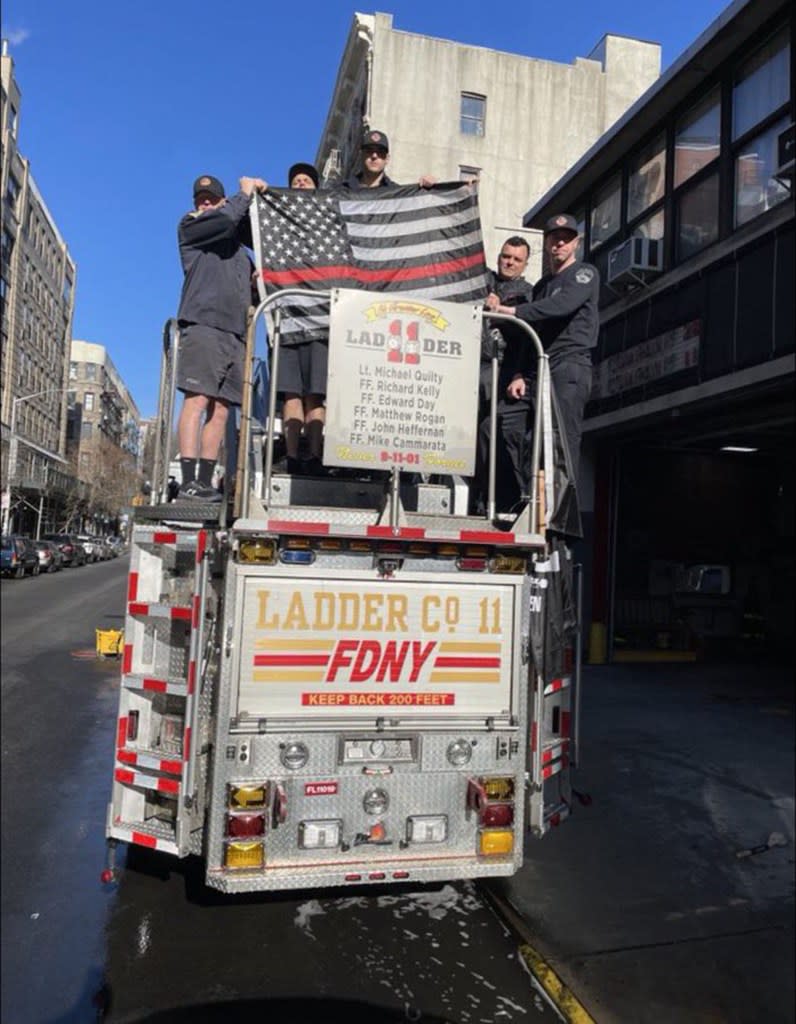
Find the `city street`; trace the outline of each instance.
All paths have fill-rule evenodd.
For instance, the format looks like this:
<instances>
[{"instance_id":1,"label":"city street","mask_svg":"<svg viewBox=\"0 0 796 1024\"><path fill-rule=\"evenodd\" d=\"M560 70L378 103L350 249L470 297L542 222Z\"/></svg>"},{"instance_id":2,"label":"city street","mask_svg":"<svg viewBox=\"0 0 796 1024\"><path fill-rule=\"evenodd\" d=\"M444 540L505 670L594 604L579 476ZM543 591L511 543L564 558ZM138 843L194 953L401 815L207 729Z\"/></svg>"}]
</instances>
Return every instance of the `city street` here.
<instances>
[{"instance_id":1,"label":"city street","mask_svg":"<svg viewBox=\"0 0 796 1024\"><path fill-rule=\"evenodd\" d=\"M205 888L200 867L135 850L118 885L103 889L98 879L104 863L104 829L117 701L118 661L93 659L94 629L121 626L127 558L32 580L3 581L3 966L2 1021L14 1024L76 1024L95 1019L93 1004L98 995L108 1021L209 1020L215 1004L219 1021L235 1010L268 1009L271 1020L301 1024L317 1021L408 1021L483 1024L559 1020L535 987L517 951L517 941L496 916L476 886L467 883L408 890L350 889L342 896L325 894L225 897Z\"/></svg>"},{"instance_id":2,"label":"city street","mask_svg":"<svg viewBox=\"0 0 796 1024\"><path fill-rule=\"evenodd\" d=\"M790 1024L793 1019L793 692L787 669L766 664L588 667L584 673L582 748L575 786L592 800L541 841L526 840L526 863L516 877L493 887L512 929L495 913L479 885L228 897L204 887L201 866L134 850L118 884L103 889L104 828L117 700L118 661L93 658L94 629L121 626L127 558L32 580L3 581L3 1021L13 1024L71 1024L96 1019L96 997L110 1022L225 1020L236 1010L267 1011L274 1022L436 1021L463 1024L559 1019L527 972L519 946L526 942L543 957L598 1024Z\"/></svg>"}]
</instances>

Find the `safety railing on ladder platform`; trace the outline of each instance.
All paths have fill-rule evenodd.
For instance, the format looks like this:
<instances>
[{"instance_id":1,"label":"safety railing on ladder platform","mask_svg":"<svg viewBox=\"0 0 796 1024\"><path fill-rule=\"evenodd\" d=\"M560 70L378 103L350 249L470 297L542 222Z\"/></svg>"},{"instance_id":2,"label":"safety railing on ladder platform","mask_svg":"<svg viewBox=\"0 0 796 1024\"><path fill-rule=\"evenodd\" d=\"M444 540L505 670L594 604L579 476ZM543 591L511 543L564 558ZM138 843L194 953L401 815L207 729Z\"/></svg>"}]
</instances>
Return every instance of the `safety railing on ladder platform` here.
<instances>
[{"instance_id":1,"label":"safety railing on ladder platform","mask_svg":"<svg viewBox=\"0 0 796 1024\"><path fill-rule=\"evenodd\" d=\"M162 337L162 349L159 390L158 411L155 426L155 440L153 478L151 484L150 505L164 504L168 499L169 471L178 361L179 339L179 327L176 318L169 318L164 325Z\"/></svg>"}]
</instances>

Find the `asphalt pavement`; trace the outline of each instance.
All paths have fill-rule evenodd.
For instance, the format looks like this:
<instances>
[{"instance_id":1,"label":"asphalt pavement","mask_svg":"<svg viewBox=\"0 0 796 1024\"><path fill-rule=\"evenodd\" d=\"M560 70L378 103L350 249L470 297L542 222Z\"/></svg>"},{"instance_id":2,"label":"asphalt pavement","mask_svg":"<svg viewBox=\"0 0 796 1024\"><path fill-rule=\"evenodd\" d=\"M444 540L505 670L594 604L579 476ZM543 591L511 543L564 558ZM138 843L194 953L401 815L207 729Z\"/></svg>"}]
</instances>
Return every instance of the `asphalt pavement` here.
<instances>
[{"instance_id":1,"label":"asphalt pavement","mask_svg":"<svg viewBox=\"0 0 796 1024\"><path fill-rule=\"evenodd\" d=\"M586 667L583 680L582 741L575 786L591 798L589 807L576 804L574 816L540 840L527 840L525 866L499 890L519 912L531 943L599 1024L791 1024L794 1020L794 716L793 668L759 661L712 664Z\"/></svg>"},{"instance_id":2,"label":"asphalt pavement","mask_svg":"<svg viewBox=\"0 0 796 1024\"><path fill-rule=\"evenodd\" d=\"M584 672L581 737L575 785L592 800L541 840L526 840L526 863L515 877L493 887L509 918L499 919L479 885L228 897L205 888L200 866L135 852L118 886L99 886L118 694L118 662L94 658L95 630L121 627L127 559L2 584L3 1023L74 1024L97 1019L100 1006L108 1023L230 1019L240 1014L276 1022L406 1021L487 1024L558 1019L525 969L520 946L539 955L586 1009L572 1018L610 1024L788 1024L794 1020L793 921L794 710L791 671L764 664L588 667Z\"/></svg>"}]
</instances>

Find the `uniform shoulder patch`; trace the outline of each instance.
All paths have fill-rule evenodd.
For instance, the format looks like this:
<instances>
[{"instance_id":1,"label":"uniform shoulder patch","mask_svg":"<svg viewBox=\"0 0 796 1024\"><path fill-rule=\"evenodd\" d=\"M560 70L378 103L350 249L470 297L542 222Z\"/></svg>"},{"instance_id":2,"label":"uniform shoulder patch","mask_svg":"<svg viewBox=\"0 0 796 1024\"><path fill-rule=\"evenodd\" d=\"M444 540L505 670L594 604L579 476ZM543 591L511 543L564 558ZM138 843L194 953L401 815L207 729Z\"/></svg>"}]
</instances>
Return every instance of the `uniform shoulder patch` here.
<instances>
[{"instance_id":1,"label":"uniform shoulder patch","mask_svg":"<svg viewBox=\"0 0 796 1024\"><path fill-rule=\"evenodd\" d=\"M594 271L591 267L583 266L576 271L575 280L579 283L584 285L590 283L594 277Z\"/></svg>"}]
</instances>

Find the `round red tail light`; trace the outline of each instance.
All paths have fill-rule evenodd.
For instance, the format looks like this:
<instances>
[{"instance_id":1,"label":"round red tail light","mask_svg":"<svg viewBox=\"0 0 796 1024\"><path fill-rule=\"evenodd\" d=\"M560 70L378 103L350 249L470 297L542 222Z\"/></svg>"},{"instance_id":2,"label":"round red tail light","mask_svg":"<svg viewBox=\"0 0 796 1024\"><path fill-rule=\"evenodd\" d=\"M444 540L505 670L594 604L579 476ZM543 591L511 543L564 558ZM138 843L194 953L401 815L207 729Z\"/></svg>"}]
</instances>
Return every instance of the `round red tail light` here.
<instances>
[{"instance_id":1,"label":"round red tail light","mask_svg":"<svg viewBox=\"0 0 796 1024\"><path fill-rule=\"evenodd\" d=\"M484 826L489 827L495 827L508 826L513 824L514 816L514 809L512 805L508 804L487 804L484 809L481 816L481 821Z\"/></svg>"}]
</instances>

